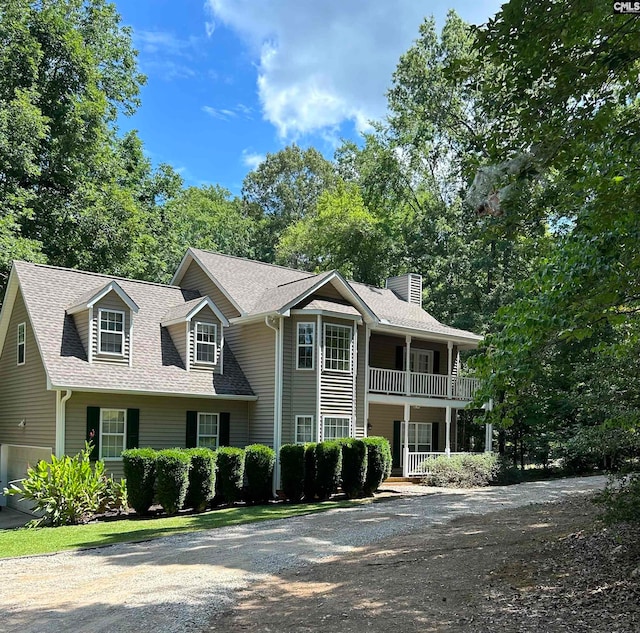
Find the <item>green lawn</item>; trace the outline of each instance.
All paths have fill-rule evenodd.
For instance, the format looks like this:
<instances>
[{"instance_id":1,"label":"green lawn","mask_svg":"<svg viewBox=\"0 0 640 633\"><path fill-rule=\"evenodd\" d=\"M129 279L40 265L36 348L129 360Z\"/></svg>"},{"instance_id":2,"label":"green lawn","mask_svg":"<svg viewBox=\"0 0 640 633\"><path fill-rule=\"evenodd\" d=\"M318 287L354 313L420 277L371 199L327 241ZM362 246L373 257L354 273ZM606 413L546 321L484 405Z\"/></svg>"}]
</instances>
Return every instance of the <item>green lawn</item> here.
<instances>
[{"instance_id":1,"label":"green lawn","mask_svg":"<svg viewBox=\"0 0 640 633\"><path fill-rule=\"evenodd\" d=\"M239 506L214 510L199 514L152 519L150 518L104 521L82 525L32 529L24 528L0 531L0 558L50 553L66 550L106 546L117 543L143 541L170 535L242 524L272 519L279 519L319 512L364 502L368 500L298 504L274 504L263 506Z\"/></svg>"}]
</instances>

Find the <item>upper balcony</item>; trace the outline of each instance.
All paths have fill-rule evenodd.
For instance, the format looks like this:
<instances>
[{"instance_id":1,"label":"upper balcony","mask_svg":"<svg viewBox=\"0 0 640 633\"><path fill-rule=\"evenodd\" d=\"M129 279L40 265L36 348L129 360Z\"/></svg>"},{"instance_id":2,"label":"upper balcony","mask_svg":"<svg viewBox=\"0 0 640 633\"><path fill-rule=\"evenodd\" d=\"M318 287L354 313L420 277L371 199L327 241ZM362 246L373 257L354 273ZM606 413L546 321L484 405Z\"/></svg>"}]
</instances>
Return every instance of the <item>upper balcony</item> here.
<instances>
[{"instance_id":1,"label":"upper balcony","mask_svg":"<svg viewBox=\"0 0 640 633\"><path fill-rule=\"evenodd\" d=\"M473 398L478 388L478 380L473 378L448 375L404 371L369 367L369 392L390 395L401 395L469 401Z\"/></svg>"}]
</instances>

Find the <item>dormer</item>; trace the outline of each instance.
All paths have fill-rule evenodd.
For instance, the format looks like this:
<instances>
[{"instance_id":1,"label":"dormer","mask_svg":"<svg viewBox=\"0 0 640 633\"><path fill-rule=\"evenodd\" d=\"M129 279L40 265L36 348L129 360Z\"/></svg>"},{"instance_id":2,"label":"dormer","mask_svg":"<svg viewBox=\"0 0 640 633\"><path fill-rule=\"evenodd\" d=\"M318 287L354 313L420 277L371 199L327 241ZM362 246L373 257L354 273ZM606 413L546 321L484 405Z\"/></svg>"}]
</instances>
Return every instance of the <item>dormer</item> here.
<instances>
[{"instance_id":1,"label":"dormer","mask_svg":"<svg viewBox=\"0 0 640 633\"><path fill-rule=\"evenodd\" d=\"M133 317L139 310L137 305L115 280L87 293L78 299L77 303L66 310L67 314L72 315L90 363L103 362L132 365Z\"/></svg>"},{"instance_id":2,"label":"dormer","mask_svg":"<svg viewBox=\"0 0 640 633\"><path fill-rule=\"evenodd\" d=\"M224 339L223 328L229 326L229 321L209 297L205 296L187 302L171 309L162 320L161 325L167 329L182 359L187 370L203 370L223 374L223 355Z\"/></svg>"}]
</instances>

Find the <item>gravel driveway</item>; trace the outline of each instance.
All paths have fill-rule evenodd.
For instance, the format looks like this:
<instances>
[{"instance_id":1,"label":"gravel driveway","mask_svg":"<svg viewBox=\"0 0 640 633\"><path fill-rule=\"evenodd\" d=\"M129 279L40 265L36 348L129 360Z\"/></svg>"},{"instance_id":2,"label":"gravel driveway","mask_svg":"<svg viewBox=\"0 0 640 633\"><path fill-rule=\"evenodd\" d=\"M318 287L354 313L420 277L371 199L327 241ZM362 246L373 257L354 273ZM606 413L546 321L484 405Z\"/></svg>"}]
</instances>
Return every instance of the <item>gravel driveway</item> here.
<instances>
[{"instance_id":1,"label":"gravel driveway","mask_svg":"<svg viewBox=\"0 0 640 633\"><path fill-rule=\"evenodd\" d=\"M2 598L0 616L0 632L81 631L199 631L205 628L211 615L232 605L235 592L270 574L355 550L388 537L416 532L433 525L441 525L460 515L478 514L535 503L560 500L568 495L590 492L605 486L603 476L550 481L463 491L437 491L415 487L424 493L368 505L333 510L318 514L174 536L137 544L124 544L80 552L1 560Z\"/></svg>"}]
</instances>

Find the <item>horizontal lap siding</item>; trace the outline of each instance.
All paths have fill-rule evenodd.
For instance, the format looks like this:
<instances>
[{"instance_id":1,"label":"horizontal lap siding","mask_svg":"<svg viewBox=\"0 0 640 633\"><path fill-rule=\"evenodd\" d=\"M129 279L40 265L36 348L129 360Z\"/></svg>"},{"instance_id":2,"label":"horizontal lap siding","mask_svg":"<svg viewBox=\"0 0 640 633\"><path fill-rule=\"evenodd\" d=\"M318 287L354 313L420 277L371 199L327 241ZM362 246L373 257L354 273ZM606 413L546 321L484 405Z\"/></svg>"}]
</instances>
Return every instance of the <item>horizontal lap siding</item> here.
<instances>
[{"instance_id":1,"label":"horizontal lap siding","mask_svg":"<svg viewBox=\"0 0 640 633\"><path fill-rule=\"evenodd\" d=\"M187 352L188 348L187 341L187 323L183 322L166 327L175 347L179 354L186 368L187 363Z\"/></svg>"},{"instance_id":2,"label":"horizontal lap siding","mask_svg":"<svg viewBox=\"0 0 640 633\"><path fill-rule=\"evenodd\" d=\"M73 315L75 325L88 359L88 354L90 345L89 336L89 311L88 309Z\"/></svg>"},{"instance_id":3,"label":"horizontal lap siding","mask_svg":"<svg viewBox=\"0 0 640 633\"><path fill-rule=\"evenodd\" d=\"M0 359L0 443L52 448L55 444L55 392L47 390L46 375L21 292L18 291ZM17 331L18 323L26 323L26 356L24 365L17 366ZM26 421L23 427L18 426L22 420Z\"/></svg>"},{"instance_id":4,"label":"horizontal lap siding","mask_svg":"<svg viewBox=\"0 0 640 633\"><path fill-rule=\"evenodd\" d=\"M202 309L193 318L189 324L189 346L187 352L192 360L192 369L204 369L219 374L220 372L220 354L223 332L221 322L208 306ZM216 343L218 350L218 362L215 366L202 365L198 365L195 360L195 326L198 321L216 324Z\"/></svg>"},{"instance_id":5,"label":"horizontal lap siding","mask_svg":"<svg viewBox=\"0 0 640 633\"><path fill-rule=\"evenodd\" d=\"M116 293L112 291L106 296L93 306L93 338L92 345L93 357L96 362L108 362L125 364L129 362L130 346L130 337L131 311L129 308ZM124 312L124 356L114 356L106 354L100 354L98 347L99 341L99 319L100 309L113 310ZM135 338L135 321L134 323L134 340Z\"/></svg>"},{"instance_id":6,"label":"horizontal lap siding","mask_svg":"<svg viewBox=\"0 0 640 633\"><path fill-rule=\"evenodd\" d=\"M297 324L301 322L316 324L315 315L307 317L301 316L285 319L284 352L283 363L284 367L283 388L283 418L282 443L290 443L295 441L295 416L300 415L311 415L315 421L316 416L317 372L317 358L314 370L296 370L297 360Z\"/></svg>"},{"instance_id":7,"label":"horizontal lap siding","mask_svg":"<svg viewBox=\"0 0 640 633\"><path fill-rule=\"evenodd\" d=\"M248 422L248 409L249 403L241 401L228 401L213 399L162 397L164 396L140 396L121 394L106 394L74 392L66 404L66 453L75 454L83 448L86 434L86 423L87 407L91 406L104 408L139 409L139 446L160 449L185 446L186 432L186 411L192 411L216 413L230 412L230 443L234 446L243 447L249 443ZM121 460L106 462L107 469L116 476L121 476L122 472Z\"/></svg>"},{"instance_id":8,"label":"horizontal lap siding","mask_svg":"<svg viewBox=\"0 0 640 633\"><path fill-rule=\"evenodd\" d=\"M245 325L233 325L225 330L225 339L236 358L254 392L258 396L258 400L254 402L251 408L249 429L250 441L273 446L274 403L275 397L275 332L263 322L253 324Z\"/></svg>"},{"instance_id":9,"label":"horizontal lap siding","mask_svg":"<svg viewBox=\"0 0 640 633\"><path fill-rule=\"evenodd\" d=\"M209 296L216 305L228 319L235 317L240 316L239 312L227 298L211 280L208 276L196 262L192 262L188 267L180 283L180 287L185 289L196 290L203 296Z\"/></svg>"},{"instance_id":10,"label":"horizontal lap siding","mask_svg":"<svg viewBox=\"0 0 640 633\"><path fill-rule=\"evenodd\" d=\"M366 363L366 348L367 344L366 337L366 330L365 326L358 326L358 341L357 364L356 387L356 424L355 429L356 433L356 437L363 437L365 434L365 426L366 422L365 407L366 379L366 374L367 370Z\"/></svg>"}]
</instances>

